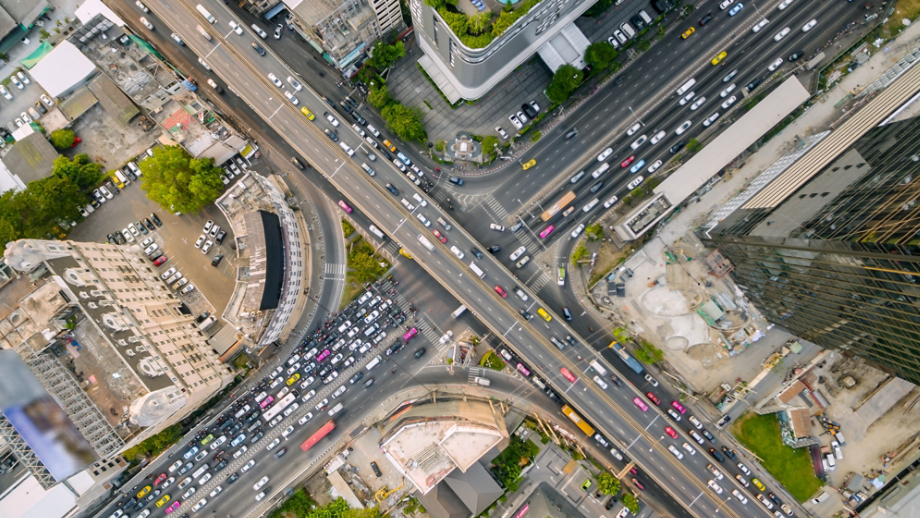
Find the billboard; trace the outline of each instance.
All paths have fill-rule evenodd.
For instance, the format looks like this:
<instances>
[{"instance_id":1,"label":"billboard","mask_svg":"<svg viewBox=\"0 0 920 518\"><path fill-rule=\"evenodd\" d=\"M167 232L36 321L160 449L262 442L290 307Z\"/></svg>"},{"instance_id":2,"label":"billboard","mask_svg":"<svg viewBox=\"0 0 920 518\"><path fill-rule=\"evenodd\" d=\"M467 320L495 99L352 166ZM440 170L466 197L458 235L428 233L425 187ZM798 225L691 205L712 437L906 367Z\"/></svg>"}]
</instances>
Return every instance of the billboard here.
<instances>
[{"instance_id":1,"label":"billboard","mask_svg":"<svg viewBox=\"0 0 920 518\"><path fill-rule=\"evenodd\" d=\"M61 481L82 470L98 460L98 456L90 444L83 436L58 403L46 390L15 351L0 351L0 411L33 451L56 481Z\"/></svg>"}]
</instances>

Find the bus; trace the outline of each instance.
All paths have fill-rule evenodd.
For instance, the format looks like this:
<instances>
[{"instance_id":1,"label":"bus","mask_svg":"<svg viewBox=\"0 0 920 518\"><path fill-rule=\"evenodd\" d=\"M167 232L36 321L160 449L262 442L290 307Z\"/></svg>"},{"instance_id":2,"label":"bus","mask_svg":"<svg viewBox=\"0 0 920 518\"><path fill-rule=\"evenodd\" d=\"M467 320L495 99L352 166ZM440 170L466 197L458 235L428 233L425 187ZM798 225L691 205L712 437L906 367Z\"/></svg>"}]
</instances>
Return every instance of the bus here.
<instances>
[{"instance_id":1,"label":"bus","mask_svg":"<svg viewBox=\"0 0 920 518\"><path fill-rule=\"evenodd\" d=\"M265 421L269 422L278 415L288 406L295 401L296 397L293 393L288 393L285 397L278 401L268 409L264 411L262 416Z\"/></svg>"},{"instance_id":2,"label":"bus","mask_svg":"<svg viewBox=\"0 0 920 518\"><path fill-rule=\"evenodd\" d=\"M589 436L593 436L595 434L595 430L589 425L572 409L567 405L562 408L563 413L585 433Z\"/></svg>"},{"instance_id":3,"label":"bus","mask_svg":"<svg viewBox=\"0 0 920 518\"><path fill-rule=\"evenodd\" d=\"M616 342L612 342L611 346L624 363L634 371L638 374L642 374L644 371L643 367L639 363L639 362L629 355L626 351L620 344Z\"/></svg>"},{"instance_id":4,"label":"bus","mask_svg":"<svg viewBox=\"0 0 920 518\"><path fill-rule=\"evenodd\" d=\"M300 445L301 449L305 452L316 444L332 431L335 427L334 421L330 420L316 432Z\"/></svg>"},{"instance_id":5,"label":"bus","mask_svg":"<svg viewBox=\"0 0 920 518\"><path fill-rule=\"evenodd\" d=\"M541 220L545 222L549 220L553 216L557 213L564 208L575 199L576 195L573 190L566 194L541 215Z\"/></svg>"},{"instance_id":6,"label":"bus","mask_svg":"<svg viewBox=\"0 0 920 518\"><path fill-rule=\"evenodd\" d=\"M461 305L461 306L451 313L452 318L457 318L464 313L467 309L465 305Z\"/></svg>"},{"instance_id":7,"label":"bus","mask_svg":"<svg viewBox=\"0 0 920 518\"><path fill-rule=\"evenodd\" d=\"M417 237L418 240L427 250L432 251L434 250L434 247L430 241L424 236L420 234Z\"/></svg>"}]
</instances>

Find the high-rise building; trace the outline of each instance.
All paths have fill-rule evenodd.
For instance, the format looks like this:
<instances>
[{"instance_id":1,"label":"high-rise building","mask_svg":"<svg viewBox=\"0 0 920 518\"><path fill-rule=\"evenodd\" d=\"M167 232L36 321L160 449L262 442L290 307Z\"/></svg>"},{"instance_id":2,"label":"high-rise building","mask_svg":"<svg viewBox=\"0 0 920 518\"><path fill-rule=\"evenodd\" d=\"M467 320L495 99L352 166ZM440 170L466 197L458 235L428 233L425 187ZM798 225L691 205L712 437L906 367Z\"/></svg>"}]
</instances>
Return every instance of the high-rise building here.
<instances>
[{"instance_id":1,"label":"high-rise building","mask_svg":"<svg viewBox=\"0 0 920 518\"><path fill-rule=\"evenodd\" d=\"M494 0L459 0L456 6L442 7L440 11L431 5L437 3L424 0L408 0L417 40L424 55L418 62L450 102L479 99L515 69L538 52L552 70L564 63L572 63L582 69L585 65L583 59L584 51L590 43L573 22L594 4L597 0L552 0L511 2L511 12L501 12L505 3ZM485 15L491 15L491 27L481 34L455 34L451 27L469 27L471 23L449 25L444 16L452 19L465 17L469 20ZM502 30L504 22L512 18L513 22Z\"/></svg>"},{"instance_id":2,"label":"high-rise building","mask_svg":"<svg viewBox=\"0 0 920 518\"><path fill-rule=\"evenodd\" d=\"M703 241L730 261L733 277L745 294L769 320L812 342L863 358L914 383L920 385L920 117L878 125L899 103L897 96L910 96L913 90L896 91L901 84L893 86L793 163L776 162L786 170L764 182L759 190L729 202L712 223L698 233Z\"/></svg>"},{"instance_id":3,"label":"high-rise building","mask_svg":"<svg viewBox=\"0 0 920 518\"><path fill-rule=\"evenodd\" d=\"M123 246L69 241L21 240L7 245L4 258L7 265L22 274L19 278L5 284L0 292L4 303L0 315L0 349L15 351L43 388L57 402L97 458L108 459L181 420L233 380L233 370L221 362L189 310L169 288L138 245ZM9 442L22 462L27 465L46 488L62 479L49 469L52 458L43 457L22 435L5 411L0 420L0 435Z\"/></svg>"}]
</instances>

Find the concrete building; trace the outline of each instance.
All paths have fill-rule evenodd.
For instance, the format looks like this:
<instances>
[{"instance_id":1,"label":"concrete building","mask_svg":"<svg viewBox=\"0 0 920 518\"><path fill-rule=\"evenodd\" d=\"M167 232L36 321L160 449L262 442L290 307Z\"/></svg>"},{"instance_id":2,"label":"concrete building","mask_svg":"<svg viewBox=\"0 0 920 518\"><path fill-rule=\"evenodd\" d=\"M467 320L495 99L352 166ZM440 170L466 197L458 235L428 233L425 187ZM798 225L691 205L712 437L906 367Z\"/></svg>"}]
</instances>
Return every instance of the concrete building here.
<instances>
[{"instance_id":1,"label":"concrete building","mask_svg":"<svg viewBox=\"0 0 920 518\"><path fill-rule=\"evenodd\" d=\"M232 368L222 363L180 298L173 294L137 244L126 246L68 241L21 240L7 246L4 262L22 275L4 285L0 295L4 302L0 317L0 349L14 350L59 404L100 459L108 459L181 420L233 380ZM0 433L45 489L56 484L40 460L11 427L2 425L6 418L0 420Z\"/></svg>"},{"instance_id":2,"label":"concrete building","mask_svg":"<svg viewBox=\"0 0 920 518\"><path fill-rule=\"evenodd\" d=\"M405 29L398 0L284 0L283 4L269 0L249 0L248 9L255 14L263 15L267 18L275 17L285 6L294 18L293 23L303 38L329 62L339 69L344 70L354 63L372 47L374 42L394 31Z\"/></svg>"},{"instance_id":3,"label":"concrete building","mask_svg":"<svg viewBox=\"0 0 920 518\"><path fill-rule=\"evenodd\" d=\"M410 0L409 4L417 41L424 54L418 62L452 104L462 99L472 100L480 98L519 66L529 60L538 52L552 71L567 62L580 68L584 67L583 57L589 41L572 22L594 4L597 0L551 0L515 2L511 13L519 17L497 37L492 37L489 30L480 35L454 34L444 17L472 17L490 13L493 26L501 19L512 14L502 12L503 4L495 0L458 0L456 7L435 9L423 0Z\"/></svg>"},{"instance_id":4,"label":"concrete building","mask_svg":"<svg viewBox=\"0 0 920 518\"><path fill-rule=\"evenodd\" d=\"M24 190L27 184L33 181L49 177L53 169L53 164L59 154L50 143L44 134L36 130L30 124L19 128L13 133L17 141L7 149L0 164L0 193L10 189Z\"/></svg>"}]
</instances>

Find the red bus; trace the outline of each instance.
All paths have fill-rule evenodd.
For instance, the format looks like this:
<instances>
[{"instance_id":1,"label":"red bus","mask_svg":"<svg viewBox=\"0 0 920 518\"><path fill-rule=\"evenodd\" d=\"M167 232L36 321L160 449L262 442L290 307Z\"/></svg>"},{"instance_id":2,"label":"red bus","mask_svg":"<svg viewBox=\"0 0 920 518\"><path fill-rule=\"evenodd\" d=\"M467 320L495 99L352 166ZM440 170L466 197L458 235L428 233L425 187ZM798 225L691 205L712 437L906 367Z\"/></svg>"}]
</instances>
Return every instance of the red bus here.
<instances>
[{"instance_id":1,"label":"red bus","mask_svg":"<svg viewBox=\"0 0 920 518\"><path fill-rule=\"evenodd\" d=\"M560 368L560 373L568 380L573 383L574 383L578 380L577 379L567 368L563 367L564 368Z\"/></svg>"},{"instance_id":2,"label":"red bus","mask_svg":"<svg viewBox=\"0 0 920 518\"><path fill-rule=\"evenodd\" d=\"M335 423L331 420L300 445L301 449L305 452L308 450L330 433L335 427Z\"/></svg>"}]
</instances>

